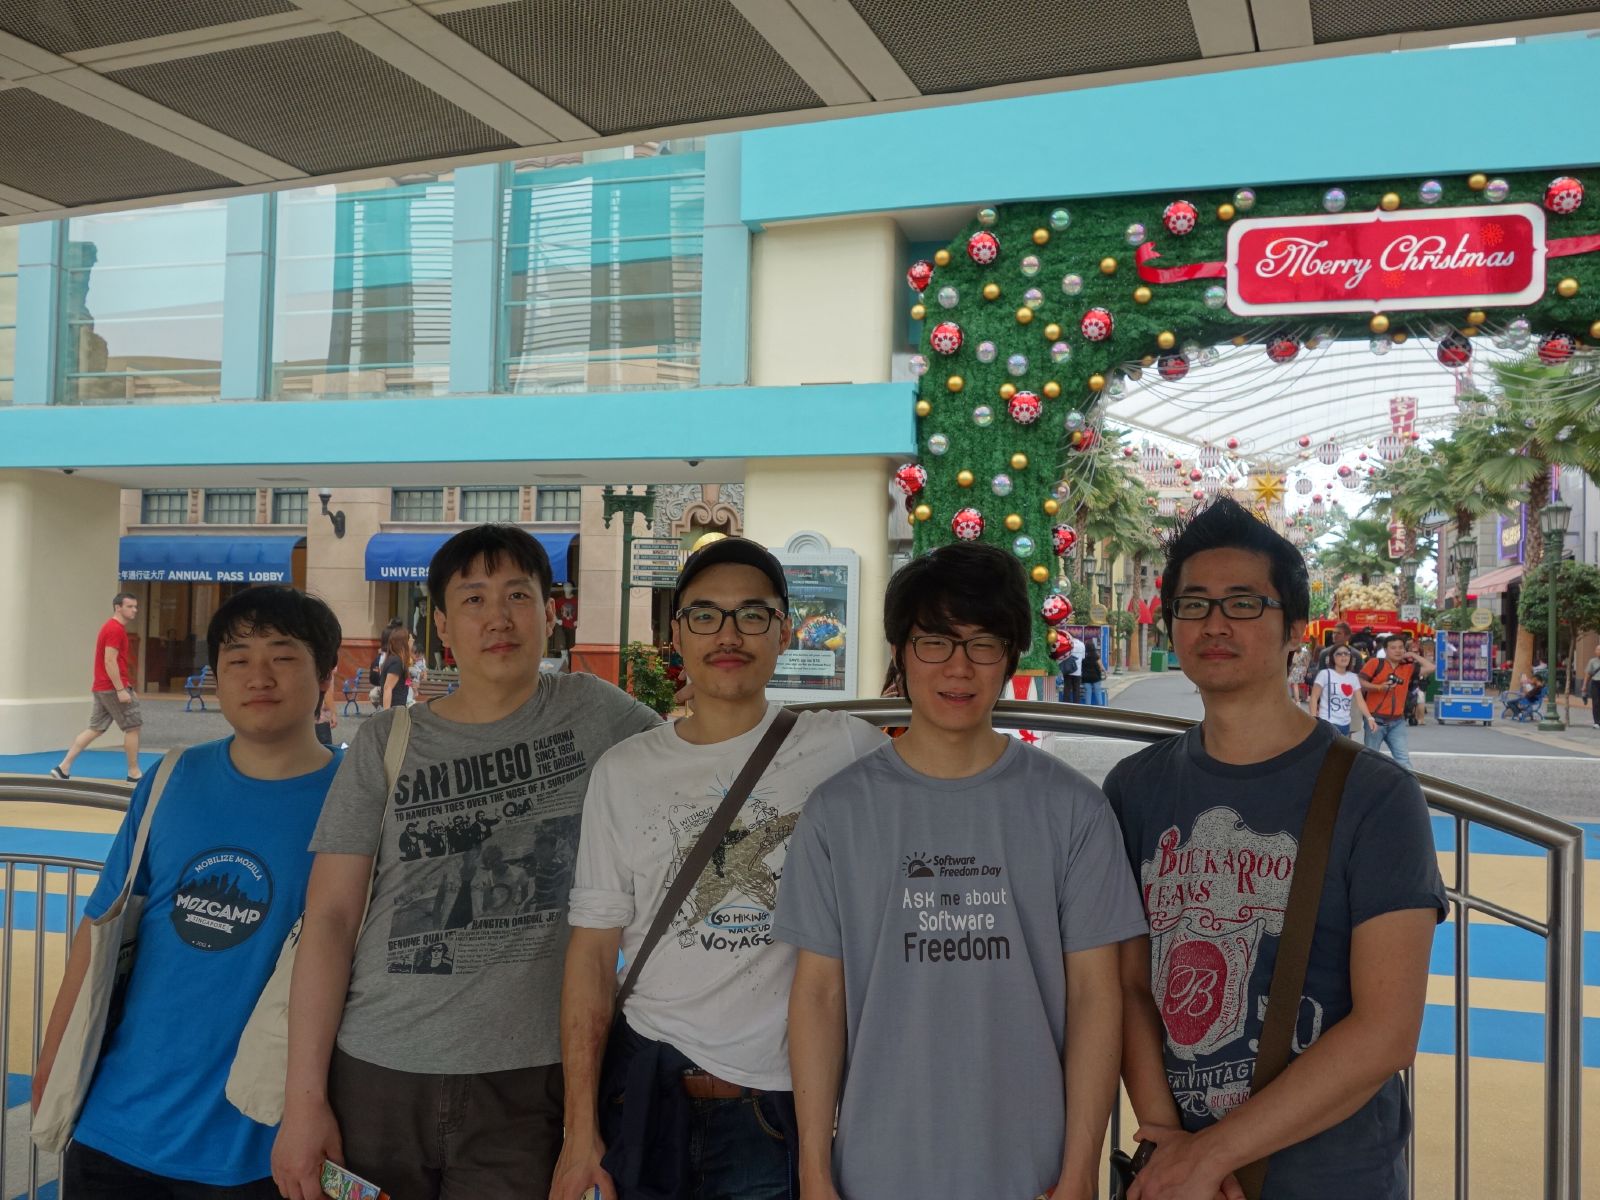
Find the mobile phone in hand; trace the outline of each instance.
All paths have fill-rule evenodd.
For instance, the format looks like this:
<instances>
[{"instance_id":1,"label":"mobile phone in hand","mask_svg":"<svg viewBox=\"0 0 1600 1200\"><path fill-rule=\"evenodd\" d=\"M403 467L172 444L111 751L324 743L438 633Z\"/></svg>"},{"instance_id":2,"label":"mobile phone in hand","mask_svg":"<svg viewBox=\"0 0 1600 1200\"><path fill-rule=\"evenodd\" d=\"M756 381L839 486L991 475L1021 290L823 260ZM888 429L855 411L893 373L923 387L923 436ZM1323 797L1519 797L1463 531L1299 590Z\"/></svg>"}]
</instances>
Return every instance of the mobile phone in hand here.
<instances>
[{"instance_id":1,"label":"mobile phone in hand","mask_svg":"<svg viewBox=\"0 0 1600 1200\"><path fill-rule=\"evenodd\" d=\"M325 1160L320 1175L320 1181L323 1194L333 1200L390 1200L390 1196L377 1186L329 1160Z\"/></svg>"}]
</instances>

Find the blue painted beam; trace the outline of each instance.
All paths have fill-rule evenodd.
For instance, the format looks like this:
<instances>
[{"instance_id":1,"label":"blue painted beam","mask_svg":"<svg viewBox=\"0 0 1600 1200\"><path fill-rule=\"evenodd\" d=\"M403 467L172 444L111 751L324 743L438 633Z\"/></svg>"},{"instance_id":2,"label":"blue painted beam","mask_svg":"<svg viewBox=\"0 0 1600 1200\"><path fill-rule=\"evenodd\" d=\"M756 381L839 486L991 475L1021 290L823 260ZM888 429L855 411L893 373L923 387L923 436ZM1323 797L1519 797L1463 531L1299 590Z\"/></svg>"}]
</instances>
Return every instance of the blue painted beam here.
<instances>
[{"instance_id":1,"label":"blue painted beam","mask_svg":"<svg viewBox=\"0 0 1600 1200\"><path fill-rule=\"evenodd\" d=\"M914 445L913 384L905 382L784 387L740 387L571 395L487 395L453 398L257 404L171 405L0 409L0 468L76 469L232 465L339 465L361 463L588 462L911 454ZM373 429L426 430L425 438L374 439Z\"/></svg>"},{"instance_id":2,"label":"blue painted beam","mask_svg":"<svg viewBox=\"0 0 1600 1200\"><path fill-rule=\"evenodd\" d=\"M1547 95L1558 80L1564 114L1600 112L1600 39L1575 38L1506 45L1352 56L793 126L744 134L742 212L747 224L938 206L1406 175L1506 171L1587 164L1600 160L1600 140L1591 123L1541 118L1526 105L1487 103L1482 89L1506 97ZM1426 134L1413 129L1416 104L1464 114L1459 128Z\"/></svg>"},{"instance_id":3,"label":"blue painted beam","mask_svg":"<svg viewBox=\"0 0 1600 1200\"><path fill-rule=\"evenodd\" d=\"M230 197L227 202L226 253L224 270L223 345L220 378L220 398L231 401L258 400L266 395L271 338L273 231L274 197L267 194Z\"/></svg>"},{"instance_id":4,"label":"blue painted beam","mask_svg":"<svg viewBox=\"0 0 1600 1200\"><path fill-rule=\"evenodd\" d=\"M53 404L57 397L62 363L61 324L59 317L63 283L63 222L51 221L25 224L19 227L13 401L16 405L40 406Z\"/></svg>"},{"instance_id":5,"label":"blue painted beam","mask_svg":"<svg viewBox=\"0 0 1600 1200\"><path fill-rule=\"evenodd\" d=\"M454 393L483 393L496 387L497 344L500 315L501 200L504 181L500 163L457 169L454 182L449 390Z\"/></svg>"},{"instance_id":6,"label":"blue painted beam","mask_svg":"<svg viewBox=\"0 0 1600 1200\"><path fill-rule=\"evenodd\" d=\"M732 134L708 138L705 159L705 191L702 281L700 381L705 385L728 386L747 383L749 375L751 233L740 217L741 136Z\"/></svg>"}]
</instances>

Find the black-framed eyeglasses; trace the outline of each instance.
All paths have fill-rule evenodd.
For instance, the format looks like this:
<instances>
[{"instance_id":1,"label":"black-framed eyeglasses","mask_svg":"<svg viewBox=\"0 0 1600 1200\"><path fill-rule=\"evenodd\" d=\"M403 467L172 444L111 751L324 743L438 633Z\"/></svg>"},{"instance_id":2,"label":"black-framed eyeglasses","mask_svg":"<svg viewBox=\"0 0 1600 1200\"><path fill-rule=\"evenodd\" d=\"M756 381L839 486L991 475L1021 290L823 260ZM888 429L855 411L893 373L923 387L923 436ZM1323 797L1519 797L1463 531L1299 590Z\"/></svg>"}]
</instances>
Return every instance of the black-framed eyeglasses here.
<instances>
[{"instance_id":1,"label":"black-framed eyeglasses","mask_svg":"<svg viewBox=\"0 0 1600 1200\"><path fill-rule=\"evenodd\" d=\"M753 636L766 633L775 618L781 620L786 614L779 609L766 605L743 605L735 609L727 610L708 604L694 604L681 609L674 615L692 632L703 635L714 635L722 630L728 618L732 616L737 633Z\"/></svg>"},{"instance_id":2,"label":"black-framed eyeglasses","mask_svg":"<svg viewBox=\"0 0 1600 1200\"><path fill-rule=\"evenodd\" d=\"M1203 620L1209 617L1214 608L1219 608L1228 619L1240 620L1259 619L1267 609L1283 609L1281 601L1263 595L1253 594L1235 594L1218 598L1190 595L1176 597L1172 602L1170 611L1173 618L1179 620Z\"/></svg>"},{"instance_id":3,"label":"black-framed eyeglasses","mask_svg":"<svg viewBox=\"0 0 1600 1200\"><path fill-rule=\"evenodd\" d=\"M956 639L941 635L920 635L911 637L909 641L916 657L924 663L939 664L949 661L958 647L963 649L969 661L975 665L992 665L1005 659L1009 644L1006 639L985 635L964 639Z\"/></svg>"}]
</instances>

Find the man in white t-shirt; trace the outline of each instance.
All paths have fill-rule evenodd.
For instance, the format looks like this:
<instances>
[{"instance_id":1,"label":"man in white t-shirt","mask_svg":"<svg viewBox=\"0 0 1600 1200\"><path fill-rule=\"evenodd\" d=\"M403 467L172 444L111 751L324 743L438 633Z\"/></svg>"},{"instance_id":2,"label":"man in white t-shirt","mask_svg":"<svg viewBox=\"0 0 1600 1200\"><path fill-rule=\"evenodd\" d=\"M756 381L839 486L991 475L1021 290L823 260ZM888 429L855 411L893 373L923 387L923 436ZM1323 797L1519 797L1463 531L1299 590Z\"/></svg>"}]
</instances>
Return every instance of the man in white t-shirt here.
<instances>
[{"instance_id":1,"label":"man in white t-shirt","mask_svg":"<svg viewBox=\"0 0 1600 1200\"><path fill-rule=\"evenodd\" d=\"M787 1005L796 951L771 939L773 913L791 832L813 787L885 741L878 729L840 713L803 713L756 784L726 836L650 956L613 1029L618 954L632 962L677 871L779 710L764 692L791 634L786 581L777 559L753 541L728 537L693 553L681 571L673 599L673 633L695 691L693 715L612 748L597 764L587 794L573 885L561 1016L566 1088L566 1136L550 1200L575 1200L596 1185L604 1200L666 1194L695 1198L737 1195L743 1200L787 1199L793 1179L793 1109L787 1053Z\"/></svg>"}]
</instances>

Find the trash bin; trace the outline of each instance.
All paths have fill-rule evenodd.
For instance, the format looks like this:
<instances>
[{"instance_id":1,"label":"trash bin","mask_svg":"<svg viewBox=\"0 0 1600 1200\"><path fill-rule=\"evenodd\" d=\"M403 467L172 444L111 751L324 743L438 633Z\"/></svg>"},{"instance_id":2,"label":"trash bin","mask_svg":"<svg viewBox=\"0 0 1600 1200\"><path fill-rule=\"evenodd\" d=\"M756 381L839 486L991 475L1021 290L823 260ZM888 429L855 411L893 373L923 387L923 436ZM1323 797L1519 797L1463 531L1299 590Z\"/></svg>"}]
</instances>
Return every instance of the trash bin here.
<instances>
[{"instance_id":1,"label":"trash bin","mask_svg":"<svg viewBox=\"0 0 1600 1200\"><path fill-rule=\"evenodd\" d=\"M1166 671L1166 653L1164 649L1152 649L1150 656L1150 670L1157 673Z\"/></svg>"}]
</instances>

